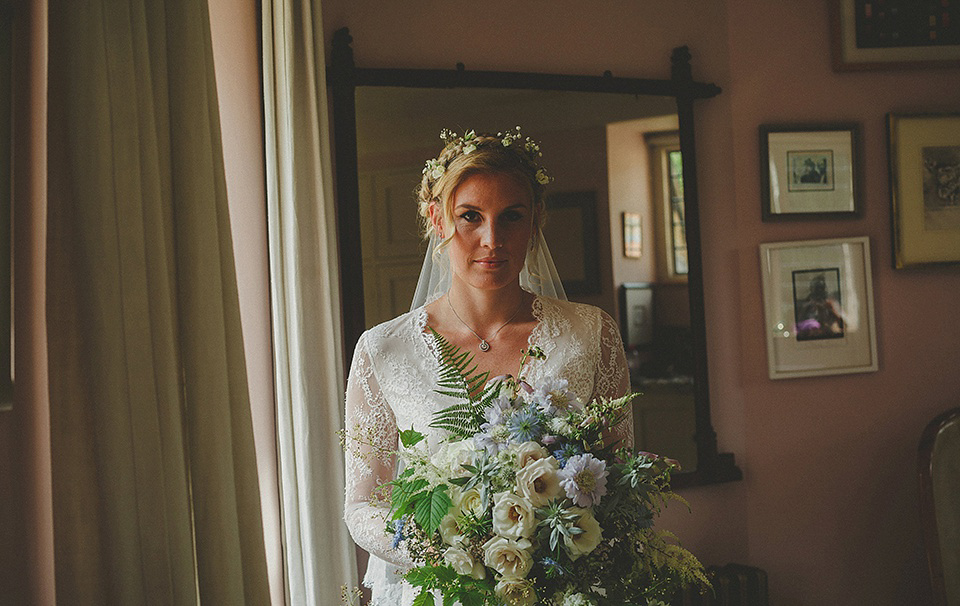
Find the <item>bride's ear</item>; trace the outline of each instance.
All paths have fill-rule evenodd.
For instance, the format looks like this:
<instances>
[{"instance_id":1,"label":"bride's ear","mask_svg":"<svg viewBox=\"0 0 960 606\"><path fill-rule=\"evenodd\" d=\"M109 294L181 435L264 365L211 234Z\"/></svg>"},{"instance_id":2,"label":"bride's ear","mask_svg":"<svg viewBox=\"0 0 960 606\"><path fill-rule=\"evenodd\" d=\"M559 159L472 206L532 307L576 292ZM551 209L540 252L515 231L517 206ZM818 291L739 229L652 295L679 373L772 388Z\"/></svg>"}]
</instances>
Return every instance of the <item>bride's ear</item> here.
<instances>
[{"instance_id":1,"label":"bride's ear","mask_svg":"<svg viewBox=\"0 0 960 606\"><path fill-rule=\"evenodd\" d=\"M444 237L443 220L442 214L438 201L434 200L430 204L428 208L430 221L436 233L441 239Z\"/></svg>"}]
</instances>

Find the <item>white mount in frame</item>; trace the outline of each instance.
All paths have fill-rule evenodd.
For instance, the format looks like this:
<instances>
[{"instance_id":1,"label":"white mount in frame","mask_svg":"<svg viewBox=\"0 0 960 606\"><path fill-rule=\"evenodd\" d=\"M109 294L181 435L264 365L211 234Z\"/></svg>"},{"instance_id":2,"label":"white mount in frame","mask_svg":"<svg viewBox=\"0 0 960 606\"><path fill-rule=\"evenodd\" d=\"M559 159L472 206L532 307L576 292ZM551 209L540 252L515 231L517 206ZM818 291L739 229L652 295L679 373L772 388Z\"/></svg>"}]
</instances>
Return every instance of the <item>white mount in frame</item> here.
<instances>
[{"instance_id":1,"label":"white mount in frame","mask_svg":"<svg viewBox=\"0 0 960 606\"><path fill-rule=\"evenodd\" d=\"M877 371L878 365L869 237L857 237L760 244L760 251L769 375L771 379L780 379Z\"/></svg>"}]
</instances>

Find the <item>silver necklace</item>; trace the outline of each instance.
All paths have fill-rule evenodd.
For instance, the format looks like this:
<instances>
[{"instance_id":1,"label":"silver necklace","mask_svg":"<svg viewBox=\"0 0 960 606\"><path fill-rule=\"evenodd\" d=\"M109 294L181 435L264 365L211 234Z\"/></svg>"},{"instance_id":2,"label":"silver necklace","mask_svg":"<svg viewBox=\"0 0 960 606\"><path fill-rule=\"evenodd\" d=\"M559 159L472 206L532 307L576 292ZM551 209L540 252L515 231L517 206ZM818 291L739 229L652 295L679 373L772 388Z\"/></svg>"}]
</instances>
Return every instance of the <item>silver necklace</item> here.
<instances>
[{"instance_id":1,"label":"silver necklace","mask_svg":"<svg viewBox=\"0 0 960 606\"><path fill-rule=\"evenodd\" d=\"M495 331L489 340L483 338L466 323L458 314L452 304L449 294L448 292L446 297L448 305L455 316L464 326L480 340L479 349L483 352L488 352L491 348L489 341L494 340L499 333L504 327L512 322L519 313L523 305L523 298L517 308L511 317Z\"/></svg>"}]
</instances>

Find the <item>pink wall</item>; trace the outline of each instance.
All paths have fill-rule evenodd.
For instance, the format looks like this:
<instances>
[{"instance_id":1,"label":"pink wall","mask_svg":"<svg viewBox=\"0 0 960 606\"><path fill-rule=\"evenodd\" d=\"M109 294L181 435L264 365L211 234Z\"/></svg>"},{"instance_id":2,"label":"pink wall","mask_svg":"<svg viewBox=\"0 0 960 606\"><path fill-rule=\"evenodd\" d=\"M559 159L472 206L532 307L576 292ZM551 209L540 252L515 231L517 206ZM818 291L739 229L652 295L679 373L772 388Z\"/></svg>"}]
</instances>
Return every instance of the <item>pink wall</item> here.
<instances>
[{"instance_id":1,"label":"pink wall","mask_svg":"<svg viewBox=\"0 0 960 606\"><path fill-rule=\"evenodd\" d=\"M838 74L831 70L827 3L720 2L610 0L586 6L572 0L466 3L425 0L414 13L406 5L365 0L324 0L326 40L337 27L350 26L359 66L410 67L450 67L462 60L468 68L597 74L610 68L615 75L667 77L670 49L683 43L692 47L695 77L722 85L723 95L699 104L697 131L713 417L722 450L734 452L746 478L740 483L686 490L694 514L673 508L665 521L708 563L735 561L764 567L770 575L771 597L775 604L923 604L929 596L921 550L914 475L917 440L928 419L956 403L960 387L960 310L955 301L960 284L958 267L893 271L891 263L884 115L890 111L956 109L960 100L960 69ZM880 361L879 373L774 381L767 378L757 246L762 242L862 235L871 236ZM762 123L854 121L863 124L865 183L863 219L772 224L760 222L757 127Z\"/></svg>"}]
</instances>

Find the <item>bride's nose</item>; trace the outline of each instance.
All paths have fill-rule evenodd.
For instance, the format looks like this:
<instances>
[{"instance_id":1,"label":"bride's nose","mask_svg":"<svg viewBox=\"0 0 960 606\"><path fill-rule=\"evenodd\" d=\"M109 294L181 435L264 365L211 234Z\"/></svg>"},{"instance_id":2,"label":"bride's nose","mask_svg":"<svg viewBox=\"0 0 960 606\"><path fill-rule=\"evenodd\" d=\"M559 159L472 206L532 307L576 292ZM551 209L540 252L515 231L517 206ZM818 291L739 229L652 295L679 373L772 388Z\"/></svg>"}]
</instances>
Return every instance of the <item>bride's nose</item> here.
<instances>
[{"instance_id":1,"label":"bride's nose","mask_svg":"<svg viewBox=\"0 0 960 606\"><path fill-rule=\"evenodd\" d=\"M481 230L481 239L480 241L481 245L487 248L494 249L501 247L503 238L503 228L497 225L495 221L486 221Z\"/></svg>"}]
</instances>

